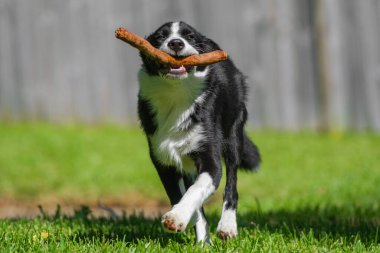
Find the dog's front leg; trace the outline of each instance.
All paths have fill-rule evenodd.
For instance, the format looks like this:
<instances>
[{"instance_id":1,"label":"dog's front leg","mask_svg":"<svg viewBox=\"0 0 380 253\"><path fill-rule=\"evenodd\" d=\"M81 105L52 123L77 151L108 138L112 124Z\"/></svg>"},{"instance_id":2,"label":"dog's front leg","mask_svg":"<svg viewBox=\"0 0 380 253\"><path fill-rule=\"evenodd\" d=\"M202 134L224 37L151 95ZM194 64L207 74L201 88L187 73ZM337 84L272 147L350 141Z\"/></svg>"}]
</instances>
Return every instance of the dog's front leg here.
<instances>
[{"instance_id":1,"label":"dog's front leg","mask_svg":"<svg viewBox=\"0 0 380 253\"><path fill-rule=\"evenodd\" d=\"M198 177L195 182L186 192L182 198L179 203L173 206L172 210L165 214L162 218L162 223L164 227L169 231L176 232L180 232L184 231L195 211L199 209L202 205L205 200L214 192L216 188L213 182L211 175L207 172L202 172Z\"/></svg>"},{"instance_id":2,"label":"dog's front leg","mask_svg":"<svg viewBox=\"0 0 380 253\"><path fill-rule=\"evenodd\" d=\"M214 193L220 182L222 170L220 155L216 156L214 152L211 151L207 152L205 151L196 158L196 165L199 172L198 176L192 186L191 185L177 204L173 206L172 210L162 216L162 223L165 229L172 232L180 232L184 231L194 213L200 209L206 199L213 193Z\"/></svg>"}]
</instances>

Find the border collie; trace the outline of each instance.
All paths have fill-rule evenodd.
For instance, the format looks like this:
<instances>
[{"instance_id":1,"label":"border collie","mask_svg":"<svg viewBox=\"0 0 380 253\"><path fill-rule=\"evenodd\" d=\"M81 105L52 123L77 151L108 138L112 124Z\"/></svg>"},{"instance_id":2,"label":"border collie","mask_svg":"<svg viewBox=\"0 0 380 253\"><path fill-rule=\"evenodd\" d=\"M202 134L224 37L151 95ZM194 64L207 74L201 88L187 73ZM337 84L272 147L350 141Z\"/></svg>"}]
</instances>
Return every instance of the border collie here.
<instances>
[{"instance_id":1,"label":"border collie","mask_svg":"<svg viewBox=\"0 0 380 253\"><path fill-rule=\"evenodd\" d=\"M222 174L222 156L226 166L226 184L223 196L223 205L221 218L217 227L217 235L223 239L232 238L237 235L236 213L238 197L236 184L237 178L237 168L242 168L253 171L257 168L260 162L260 156L256 145L251 142L244 131L244 127L247 117L247 112L245 104L247 89L244 76L235 66L232 61L228 60L207 66L197 67L175 66L169 66L158 63L141 54L143 64L138 76L140 87L138 98L138 112L142 127L147 137L151 158L173 207L170 211L163 215L162 224L165 230L171 232L183 232L187 226L195 225L196 238L198 242L209 242L209 230L202 206L209 196L214 193L220 182ZM155 47L160 49L177 58L182 58L186 56L214 51L220 49L216 43L201 34L184 22L167 22L146 38Z\"/></svg>"}]
</instances>

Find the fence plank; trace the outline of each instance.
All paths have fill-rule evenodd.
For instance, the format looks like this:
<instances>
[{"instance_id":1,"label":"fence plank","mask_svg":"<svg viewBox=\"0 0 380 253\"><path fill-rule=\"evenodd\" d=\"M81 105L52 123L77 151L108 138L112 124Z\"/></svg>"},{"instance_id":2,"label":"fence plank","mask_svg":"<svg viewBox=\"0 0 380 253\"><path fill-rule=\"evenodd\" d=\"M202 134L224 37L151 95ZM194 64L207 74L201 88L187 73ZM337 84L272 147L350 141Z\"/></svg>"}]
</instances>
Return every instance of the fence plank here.
<instances>
[{"instance_id":1,"label":"fence plank","mask_svg":"<svg viewBox=\"0 0 380 253\"><path fill-rule=\"evenodd\" d=\"M363 76L364 80L363 85L357 84L365 92L362 106L366 112L367 120L364 120L364 127L367 128L371 127L376 130L380 130L380 102L379 98L380 94L380 33L378 28L380 24L378 11L375 7L378 1L374 0L375 1L355 1L355 8L357 9L359 22L358 35L358 39L360 40L362 51L361 57L363 62L362 69L363 67Z\"/></svg>"},{"instance_id":2,"label":"fence plank","mask_svg":"<svg viewBox=\"0 0 380 253\"><path fill-rule=\"evenodd\" d=\"M139 1L127 0L106 1L92 0L36 0L32 2L27 0L0 0L0 107L0 120L45 120L59 122L74 120L86 122L137 122L136 107L138 87L137 75L141 62L137 52L114 38L113 32L116 27L123 25L141 35L147 35L163 23L172 20L182 20L186 21L217 42L230 56L245 75L250 89L248 107L251 126L292 129L325 127L331 129L371 129L380 131L380 33L379 0L358 1L354 0L244 0L237 2L225 0L196 1L176 0Z\"/></svg>"}]
</instances>

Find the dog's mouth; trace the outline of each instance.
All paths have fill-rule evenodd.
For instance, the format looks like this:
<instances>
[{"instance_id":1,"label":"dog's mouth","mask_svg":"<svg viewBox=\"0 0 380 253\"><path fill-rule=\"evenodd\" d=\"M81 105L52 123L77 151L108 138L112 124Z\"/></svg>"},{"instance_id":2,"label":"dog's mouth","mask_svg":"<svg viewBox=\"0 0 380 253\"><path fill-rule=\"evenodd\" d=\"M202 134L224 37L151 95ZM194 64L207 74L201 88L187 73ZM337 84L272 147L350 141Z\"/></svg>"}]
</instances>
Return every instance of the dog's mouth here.
<instances>
[{"instance_id":1,"label":"dog's mouth","mask_svg":"<svg viewBox=\"0 0 380 253\"><path fill-rule=\"evenodd\" d=\"M177 66L165 65L167 66L162 66L160 72L168 77L178 79L186 78L190 72L195 68L191 66L186 66L180 65L182 66ZM186 57L184 56L175 56L171 55L177 59L182 59Z\"/></svg>"},{"instance_id":2,"label":"dog's mouth","mask_svg":"<svg viewBox=\"0 0 380 253\"><path fill-rule=\"evenodd\" d=\"M168 74L173 75L178 75L178 76L186 74L188 72L186 68L182 65L183 66L171 66L170 65Z\"/></svg>"},{"instance_id":3,"label":"dog's mouth","mask_svg":"<svg viewBox=\"0 0 380 253\"><path fill-rule=\"evenodd\" d=\"M185 66L181 65L183 66L161 66L160 71L164 76L176 79L179 79L186 78L191 71L192 71L194 67Z\"/></svg>"}]
</instances>

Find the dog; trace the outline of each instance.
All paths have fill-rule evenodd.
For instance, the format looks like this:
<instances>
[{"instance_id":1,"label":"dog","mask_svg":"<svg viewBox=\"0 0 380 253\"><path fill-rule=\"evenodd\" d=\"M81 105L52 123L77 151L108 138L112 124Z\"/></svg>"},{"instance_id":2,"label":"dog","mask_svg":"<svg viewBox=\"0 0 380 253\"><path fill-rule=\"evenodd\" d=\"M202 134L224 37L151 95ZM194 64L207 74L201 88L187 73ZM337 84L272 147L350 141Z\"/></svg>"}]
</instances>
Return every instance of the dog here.
<instances>
[{"instance_id":1,"label":"dog","mask_svg":"<svg viewBox=\"0 0 380 253\"><path fill-rule=\"evenodd\" d=\"M226 167L226 184L224 192L221 218L217 227L217 235L223 239L234 238L237 234L236 212L238 199L237 186L237 169L241 168L251 171L257 170L261 160L257 146L247 137L244 128L247 118L247 111L245 103L247 95L247 86L243 75L230 59L212 65L191 67L181 66L170 66L159 63L140 53L142 61L142 67L138 74L139 85L138 104L138 113L142 128L146 135L149 146L150 156L172 205L172 209L162 216L162 224L165 230L171 232L183 232L189 224L195 225L196 241L201 242L210 242L209 228L202 205L215 191L219 185L222 175L222 163L223 157ZM216 43L203 35L183 21L165 23L146 38L153 46L179 59L191 55L209 52L220 49Z\"/></svg>"}]
</instances>

